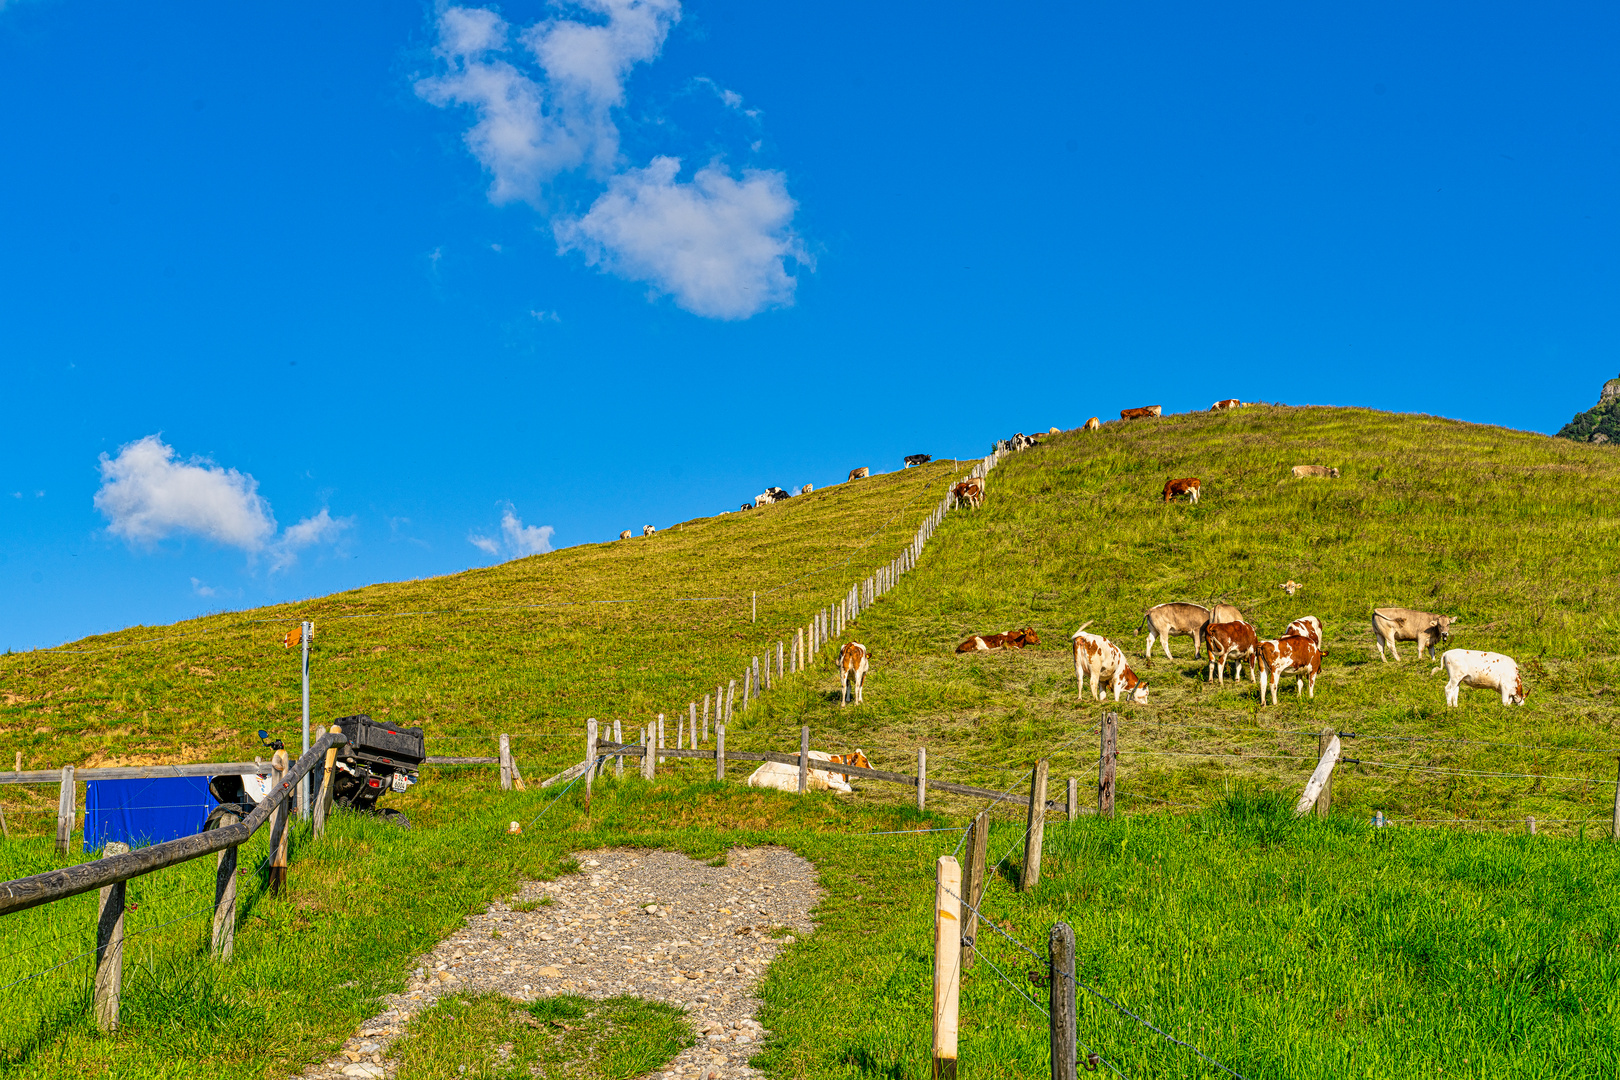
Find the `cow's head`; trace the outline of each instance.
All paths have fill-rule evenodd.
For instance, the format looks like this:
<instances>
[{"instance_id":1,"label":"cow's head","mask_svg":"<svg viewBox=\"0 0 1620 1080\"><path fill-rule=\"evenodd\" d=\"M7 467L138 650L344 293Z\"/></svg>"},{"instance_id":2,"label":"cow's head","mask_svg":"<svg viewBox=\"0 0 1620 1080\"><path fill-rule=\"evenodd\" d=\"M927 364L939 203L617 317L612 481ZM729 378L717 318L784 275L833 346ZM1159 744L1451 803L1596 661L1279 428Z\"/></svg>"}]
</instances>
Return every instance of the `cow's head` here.
<instances>
[{"instance_id":1,"label":"cow's head","mask_svg":"<svg viewBox=\"0 0 1620 1080\"><path fill-rule=\"evenodd\" d=\"M1454 620L1449 616L1438 616L1429 629L1437 635L1439 641L1446 642L1450 641L1450 628Z\"/></svg>"},{"instance_id":2,"label":"cow's head","mask_svg":"<svg viewBox=\"0 0 1620 1080\"><path fill-rule=\"evenodd\" d=\"M1026 627L1018 631L1014 635L1020 646L1038 645L1041 642L1035 630L1030 627Z\"/></svg>"},{"instance_id":3,"label":"cow's head","mask_svg":"<svg viewBox=\"0 0 1620 1080\"><path fill-rule=\"evenodd\" d=\"M1123 672L1123 680L1131 701L1136 704L1145 704L1148 699L1148 684L1144 681L1139 680L1130 667L1126 665Z\"/></svg>"},{"instance_id":4,"label":"cow's head","mask_svg":"<svg viewBox=\"0 0 1620 1080\"><path fill-rule=\"evenodd\" d=\"M1521 675L1516 670L1515 675L1515 686L1514 691L1510 698L1510 703L1516 705L1522 705L1527 697L1527 693L1523 686Z\"/></svg>"}]
</instances>

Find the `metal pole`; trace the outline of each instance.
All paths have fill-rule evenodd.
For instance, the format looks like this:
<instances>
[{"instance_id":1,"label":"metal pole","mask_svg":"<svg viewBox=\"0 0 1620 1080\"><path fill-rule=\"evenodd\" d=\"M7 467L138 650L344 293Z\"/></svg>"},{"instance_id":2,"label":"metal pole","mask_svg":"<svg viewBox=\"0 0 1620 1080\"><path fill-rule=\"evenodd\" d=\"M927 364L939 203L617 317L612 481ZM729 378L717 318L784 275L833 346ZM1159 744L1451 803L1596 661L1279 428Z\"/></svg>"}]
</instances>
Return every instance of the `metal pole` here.
<instances>
[{"instance_id":1,"label":"metal pole","mask_svg":"<svg viewBox=\"0 0 1620 1080\"><path fill-rule=\"evenodd\" d=\"M307 755L310 745L310 647L312 635L312 623L306 620L302 625L302 752ZM307 774L300 780L299 799L301 815L305 820L309 820L311 812L310 789L310 780Z\"/></svg>"}]
</instances>

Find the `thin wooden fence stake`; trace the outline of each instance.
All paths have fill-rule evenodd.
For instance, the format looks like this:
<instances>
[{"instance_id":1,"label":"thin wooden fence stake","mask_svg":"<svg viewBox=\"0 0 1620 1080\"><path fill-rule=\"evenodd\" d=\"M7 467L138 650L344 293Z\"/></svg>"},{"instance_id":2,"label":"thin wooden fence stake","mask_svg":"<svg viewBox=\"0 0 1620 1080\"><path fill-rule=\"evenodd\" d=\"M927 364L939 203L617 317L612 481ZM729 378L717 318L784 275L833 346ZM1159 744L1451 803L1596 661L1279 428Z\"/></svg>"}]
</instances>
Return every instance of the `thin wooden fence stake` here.
<instances>
[{"instance_id":1,"label":"thin wooden fence stake","mask_svg":"<svg viewBox=\"0 0 1620 1080\"><path fill-rule=\"evenodd\" d=\"M733 716L734 702L735 698L736 680L729 680L726 696L725 721L729 724Z\"/></svg>"},{"instance_id":2,"label":"thin wooden fence stake","mask_svg":"<svg viewBox=\"0 0 1620 1080\"><path fill-rule=\"evenodd\" d=\"M986 883L987 859L989 841L990 815L987 810L980 812L970 827L967 845L962 911L963 938L965 951L962 957L962 966L965 970L974 968L976 954L974 947L976 940L977 910L980 906Z\"/></svg>"},{"instance_id":3,"label":"thin wooden fence stake","mask_svg":"<svg viewBox=\"0 0 1620 1080\"><path fill-rule=\"evenodd\" d=\"M778 678L784 677L786 673L784 663L785 644L780 639L777 644L776 659L777 674Z\"/></svg>"},{"instance_id":4,"label":"thin wooden fence stake","mask_svg":"<svg viewBox=\"0 0 1620 1080\"><path fill-rule=\"evenodd\" d=\"M1067 791L1066 808L1068 821L1072 823L1078 818L1078 778L1070 777L1067 782Z\"/></svg>"},{"instance_id":5,"label":"thin wooden fence stake","mask_svg":"<svg viewBox=\"0 0 1620 1080\"><path fill-rule=\"evenodd\" d=\"M211 936L211 955L224 962L231 959L234 949L234 927L236 919L238 848L230 847L219 852L216 861L216 884ZM236 814L221 814L220 827L236 824L240 819Z\"/></svg>"},{"instance_id":6,"label":"thin wooden fence stake","mask_svg":"<svg viewBox=\"0 0 1620 1080\"><path fill-rule=\"evenodd\" d=\"M1315 815L1320 818L1325 818L1329 816L1332 799L1332 790L1333 776L1330 772L1315 803ZM1326 753L1330 742L1335 737L1336 732L1330 728L1319 734L1318 747L1319 758Z\"/></svg>"},{"instance_id":7,"label":"thin wooden fence stake","mask_svg":"<svg viewBox=\"0 0 1620 1080\"><path fill-rule=\"evenodd\" d=\"M927 779L927 756L926 747L919 747L917 753L917 764L916 797L917 808L920 813L925 810Z\"/></svg>"},{"instance_id":8,"label":"thin wooden fence stake","mask_svg":"<svg viewBox=\"0 0 1620 1080\"><path fill-rule=\"evenodd\" d=\"M598 768L597 760L598 724L596 718L588 718L586 732L585 806L588 812L591 805L593 789L593 780Z\"/></svg>"},{"instance_id":9,"label":"thin wooden fence stake","mask_svg":"<svg viewBox=\"0 0 1620 1080\"><path fill-rule=\"evenodd\" d=\"M698 745L698 727L697 706L695 702L690 702L688 716L689 726L689 748L696 749Z\"/></svg>"},{"instance_id":10,"label":"thin wooden fence stake","mask_svg":"<svg viewBox=\"0 0 1620 1080\"><path fill-rule=\"evenodd\" d=\"M678 714L675 723L677 731L677 740L676 749L683 749L685 746L685 717Z\"/></svg>"},{"instance_id":11,"label":"thin wooden fence stake","mask_svg":"<svg viewBox=\"0 0 1620 1080\"><path fill-rule=\"evenodd\" d=\"M745 667L742 700L744 712L745 712L753 696L752 687L752 680L753 672L751 666Z\"/></svg>"},{"instance_id":12,"label":"thin wooden fence stake","mask_svg":"<svg viewBox=\"0 0 1620 1080\"><path fill-rule=\"evenodd\" d=\"M666 748L665 735L665 715L660 712L657 716L657 749L661 751ZM657 764L661 766L665 763L665 759L661 753L657 757Z\"/></svg>"},{"instance_id":13,"label":"thin wooden fence stake","mask_svg":"<svg viewBox=\"0 0 1620 1080\"><path fill-rule=\"evenodd\" d=\"M809 757L809 748L810 730L808 726L801 726L801 732L798 777L798 791L804 794L808 789Z\"/></svg>"},{"instance_id":14,"label":"thin wooden fence stake","mask_svg":"<svg viewBox=\"0 0 1620 1080\"><path fill-rule=\"evenodd\" d=\"M59 789L59 803L57 819L56 850L59 855L69 854L74 826L76 803L76 791L74 777L74 765L63 765Z\"/></svg>"},{"instance_id":15,"label":"thin wooden fence stake","mask_svg":"<svg viewBox=\"0 0 1620 1080\"><path fill-rule=\"evenodd\" d=\"M512 788L510 747L509 742L509 737L505 732L499 735L499 781L501 790L508 791Z\"/></svg>"},{"instance_id":16,"label":"thin wooden fence stake","mask_svg":"<svg viewBox=\"0 0 1620 1080\"><path fill-rule=\"evenodd\" d=\"M1611 842L1620 842L1620 775L1617 776L1613 815L1611 830ZM1620 765L1620 757L1617 757L1617 765Z\"/></svg>"},{"instance_id":17,"label":"thin wooden fence stake","mask_svg":"<svg viewBox=\"0 0 1620 1080\"><path fill-rule=\"evenodd\" d=\"M1020 876L1019 891L1027 891L1034 888L1039 881L1049 763L1048 759L1043 758L1036 763L1032 783L1027 830L1025 840L1025 857Z\"/></svg>"},{"instance_id":18,"label":"thin wooden fence stake","mask_svg":"<svg viewBox=\"0 0 1620 1080\"><path fill-rule=\"evenodd\" d=\"M94 981L94 1011L98 1029L106 1033L116 1030L119 1024L126 882L121 881L101 888L98 907L96 955ZM120 855L129 853L129 845L117 842L105 844L104 855Z\"/></svg>"},{"instance_id":19,"label":"thin wooden fence stake","mask_svg":"<svg viewBox=\"0 0 1620 1080\"><path fill-rule=\"evenodd\" d=\"M752 592L751 613L751 622L757 623L757 591Z\"/></svg>"},{"instance_id":20,"label":"thin wooden fence stake","mask_svg":"<svg viewBox=\"0 0 1620 1080\"><path fill-rule=\"evenodd\" d=\"M725 724L716 724L716 748L715 752L716 770L716 780L724 783L726 766L725 747Z\"/></svg>"},{"instance_id":21,"label":"thin wooden fence stake","mask_svg":"<svg viewBox=\"0 0 1620 1080\"><path fill-rule=\"evenodd\" d=\"M618 718L613 721L613 738L615 743L622 746L623 742L621 732L621 722ZM615 773L615 780L622 780L624 760L624 756L622 753L616 756Z\"/></svg>"},{"instance_id":22,"label":"thin wooden fence stake","mask_svg":"<svg viewBox=\"0 0 1620 1080\"><path fill-rule=\"evenodd\" d=\"M703 701L702 724L702 741L707 743L709 735L710 695L706 694Z\"/></svg>"},{"instance_id":23,"label":"thin wooden fence stake","mask_svg":"<svg viewBox=\"0 0 1620 1080\"><path fill-rule=\"evenodd\" d=\"M315 798L313 810L313 834L316 838L322 837L333 800L333 787L335 780L335 766L338 748L334 746L329 748L325 753L324 768L321 784ZM330 733L341 733L341 727L334 725L330 728Z\"/></svg>"},{"instance_id":24,"label":"thin wooden fence stake","mask_svg":"<svg viewBox=\"0 0 1620 1080\"><path fill-rule=\"evenodd\" d=\"M957 1068L961 938L961 868L954 857L940 856L937 863L936 893L934 916L933 1027L932 1034L932 1080L956 1080Z\"/></svg>"},{"instance_id":25,"label":"thin wooden fence stake","mask_svg":"<svg viewBox=\"0 0 1620 1080\"><path fill-rule=\"evenodd\" d=\"M1098 812L1100 816L1112 817L1114 813L1115 784L1117 757L1117 736L1118 714L1107 713L1102 718L1100 736L1101 747L1100 752L1098 795Z\"/></svg>"},{"instance_id":26,"label":"thin wooden fence stake","mask_svg":"<svg viewBox=\"0 0 1620 1080\"><path fill-rule=\"evenodd\" d=\"M274 788L278 793L278 804L274 814L271 841L272 856L269 873L269 882L272 893L279 895L285 885L288 871L288 847L290 828L289 817L291 802L289 798L279 798L279 791L282 780L289 768L289 756L286 750L277 750L272 757L272 777Z\"/></svg>"},{"instance_id":27,"label":"thin wooden fence stake","mask_svg":"<svg viewBox=\"0 0 1620 1080\"><path fill-rule=\"evenodd\" d=\"M1049 960L1050 1080L1077 1080L1077 1030L1074 932L1068 924L1060 922L1052 927L1048 941Z\"/></svg>"},{"instance_id":28,"label":"thin wooden fence stake","mask_svg":"<svg viewBox=\"0 0 1620 1080\"><path fill-rule=\"evenodd\" d=\"M1533 836L1536 835L1536 819L1532 816L1527 818L1527 826L1528 834Z\"/></svg>"},{"instance_id":29,"label":"thin wooden fence stake","mask_svg":"<svg viewBox=\"0 0 1620 1080\"><path fill-rule=\"evenodd\" d=\"M657 756L653 742L653 734L650 727L643 727L641 741L644 752L641 761L642 778L649 781L654 779Z\"/></svg>"}]
</instances>

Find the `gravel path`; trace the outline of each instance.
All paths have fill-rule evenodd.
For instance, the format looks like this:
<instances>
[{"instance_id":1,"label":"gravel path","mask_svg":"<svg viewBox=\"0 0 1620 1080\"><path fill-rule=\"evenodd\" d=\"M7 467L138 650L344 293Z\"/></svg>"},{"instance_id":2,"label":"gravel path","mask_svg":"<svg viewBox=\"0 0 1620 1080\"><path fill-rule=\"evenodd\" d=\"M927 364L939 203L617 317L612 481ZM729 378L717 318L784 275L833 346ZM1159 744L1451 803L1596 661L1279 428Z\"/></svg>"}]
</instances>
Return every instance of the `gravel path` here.
<instances>
[{"instance_id":1,"label":"gravel path","mask_svg":"<svg viewBox=\"0 0 1620 1080\"><path fill-rule=\"evenodd\" d=\"M619 849L576 853L582 872L545 883L524 882L513 906L498 901L436 947L415 969L405 993L384 998L386 1010L366 1022L338 1056L301 1074L305 1080L392 1076L398 1064L387 1051L415 1013L432 1005L441 995L495 991L523 1002L562 992L597 998L631 994L685 1008L699 1036L698 1044L680 1053L662 1076L671 1080L731 1080L763 1076L746 1063L765 1033L754 1018L759 1002L755 992L760 975L779 950L814 929L808 914L820 895L812 864L782 848L733 850L725 866L710 866L671 852Z\"/></svg>"}]
</instances>

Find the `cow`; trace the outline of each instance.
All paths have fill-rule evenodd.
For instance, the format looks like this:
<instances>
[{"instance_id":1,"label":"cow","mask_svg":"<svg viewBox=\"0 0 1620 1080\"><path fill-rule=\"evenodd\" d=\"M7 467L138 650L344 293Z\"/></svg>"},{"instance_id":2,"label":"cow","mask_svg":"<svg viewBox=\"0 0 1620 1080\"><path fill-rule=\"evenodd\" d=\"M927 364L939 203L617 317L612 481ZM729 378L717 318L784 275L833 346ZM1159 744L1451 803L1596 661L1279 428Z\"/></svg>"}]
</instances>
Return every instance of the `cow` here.
<instances>
[{"instance_id":1,"label":"cow","mask_svg":"<svg viewBox=\"0 0 1620 1080\"><path fill-rule=\"evenodd\" d=\"M632 534L631 530L624 530L619 535L619 540L627 540L632 538Z\"/></svg>"},{"instance_id":2,"label":"cow","mask_svg":"<svg viewBox=\"0 0 1620 1080\"><path fill-rule=\"evenodd\" d=\"M1186 495L1194 505L1199 501L1201 482L1198 478L1182 478L1167 481L1163 490L1164 500L1168 504L1175 496Z\"/></svg>"},{"instance_id":3,"label":"cow","mask_svg":"<svg viewBox=\"0 0 1620 1080\"><path fill-rule=\"evenodd\" d=\"M1038 442L1040 435L1032 436L1020 432L1015 434L1011 442L1013 450L1020 451L1034 447Z\"/></svg>"},{"instance_id":4,"label":"cow","mask_svg":"<svg viewBox=\"0 0 1620 1080\"><path fill-rule=\"evenodd\" d=\"M1302 636L1311 639L1318 649L1323 649L1323 628L1320 620L1314 616L1305 616L1294 620L1288 625L1282 636Z\"/></svg>"},{"instance_id":5,"label":"cow","mask_svg":"<svg viewBox=\"0 0 1620 1080\"><path fill-rule=\"evenodd\" d=\"M1210 612L1200 605L1180 602L1157 605L1146 612L1138 626L1138 632L1145 621L1150 627L1144 656L1150 659L1155 638L1163 640L1163 648L1167 658L1174 660L1168 642L1168 637L1178 635L1188 635L1194 637L1196 660L1201 652L1203 626L1210 621Z\"/></svg>"},{"instance_id":6,"label":"cow","mask_svg":"<svg viewBox=\"0 0 1620 1080\"><path fill-rule=\"evenodd\" d=\"M766 762L753 772L746 781L748 786L771 788L798 793L799 765L779 762ZM830 790L850 794L852 789L848 781L848 774L813 767L807 770L807 791ZM811 750L808 755L810 760L866 768L870 768L870 763L863 750L858 749L851 755L830 755L824 752Z\"/></svg>"},{"instance_id":7,"label":"cow","mask_svg":"<svg viewBox=\"0 0 1620 1080\"><path fill-rule=\"evenodd\" d=\"M1210 407L1210 411L1222 411L1231 410L1239 408L1242 404L1240 399L1226 399L1216 402Z\"/></svg>"},{"instance_id":8,"label":"cow","mask_svg":"<svg viewBox=\"0 0 1620 1080\"><path fill-rule=\"evenodd\" d=\"M785 501L791 497L788 492L779 487L771 487L756 497L755 506L761 506L770 505L781 501Z\"/></svg>"},{"instance_id":9,"label":"cow","mask_svg":"<svg viewBox=\"0 0 1620 1080\"><path fill-rule=\"evenodd\" d=\"M852 482L856 480L869 477L870 473L869 467L862 467L850 470L847 481Z\"/></svg>"},{"instance_id":10,"label":"cow","mask_svg":"<svg viewBox=\"0 0 1620 1080\"><path fill-rule=\"evenodd\" d=\"M1212 622L1205 627L1205 643L1209 661L1208 680L1214 681L1218 674L1220 682L1224 684L1225 665L1229 661L1234 661L1234 678L1241 680L1245 660L1250 661L1251 679L1256 675L1254 669L1258 644L1258 638L1253 628L1244 621L1230 621Z\"/></svg>"},{"instance_id":11,"label":"cow","mask_svg":"<svg viewBox=\"0 0 1620 1080\"><path fill-rule=\"evenodd\" d=\"M801 488L799 492L800 495L806 495L812 492L814 489L812 484L806 483Z\"/></svg>"},{"instance_id":12,"label":"cow","mask_svg":"<svg viewBox=\"0 0 1620 1080\"><path fill-rule=\"evenodd\" d=\"M932 461L931 455L927 454L915 454L904 457L904 467L908 468L921 465L926 464Z\"/></svg>"},{"instance_id":13,"label":"cow","mask_svg":"<svg viewBox=\"0 0 1620 1080\"><path fill-rule=\"evenodd\" d=\"M1289 596L1294 596L1299 589L1303 586L1291 579L1288 581L1278 586L1285 591Z\"/></svg>"},{"instance_id":14,"label":"cow","mask_svg":"<svg viewBox=\"0 0 1620 1080\"><path fill-rule=\"evenodd\" d=\"M1120 411L1120 419L1125 420L1132 420L1158 417L1162 415L1162 406L1155 405L1146 407L1125 409Z\"/></svg>"},{"instance_id":15,"label":"cow","mask_svg":"<svg viewBox=\"0 0 1620 1080\"><path fill-rule=\"evenodd\" d=\"M1316 477L1340 478L1340 470L1336 467L1329 467L1317 465L1297 465L1292 468L1292 474L1293 478Z\"/></svg>"},{"instance_id":16,"label":"cow","mask_svg":"<svg viewBox=\"0 0 1620 1080\"><path fill-rule=\"evenodd\" d=\"M1039 644L1038 636L1033 628L1027 627L1016 631L1006 631L991 635L974 635L957 646L955 651L959 654L978 651L988 651L999 648L1024 648L1030 645Z\"/></svg>"},{"instance_id":17,"label":"cow","mask_svg":"<svg viewBox=\"0 0 1620 1080\"><path fill-rule=\"evenodd\" d=\"M649 524L644 526L642 532L643 537L651 536L657 532L656 528Z\"/></svg>"},{"instance_id":18,"label":"cow","mask_svg":"<svg viewBox=\"0 0 1620 1080\"><path fill-rule=\"evenodd\" d=\"M1122 693L1128 693L1133 704L1144 704L1148 698L1148 684L1138 678L1128 665L1125 655L1118 646L1104 637L1086 632L1089 621L1072 634L1078 697L1083 700L1085 696L1085 682L1089 672L1093 693L1098 701L1104 700L1106 691L1111 690L1116 703Z\"/></svg>"},{"instance_id":19,"label":"cow","mask_svg":"<svg viewBox=\"0 0 1620 1080\"><path fill-rule=\"evenodd\" d=\"M1269 682L1272 705L1278 704L1278 689L1281 677L1291 672L1296 674L1296 695L1302 694L1308 681L1310 697L1314 699L1315 684L1321 669L1323 652L1310 637L1290 634L1280 638L1260 641L1257 646L1257 663L1260 703L1264 706Z\"/></svg>"},{"instance_id":20,"label":"cow","mask_svg":"<svg viewBox=\"0 0 1620 1080\"><path fill-rule=\"evenodd\" d=\"M1384 652L1386 644L1398 663L1400 658L1395 642L1401 640L1416 641L1420 657L1426 649L1430 657L1434 659L1436 643L1449 641L1449 631L1454 622L1453 617L1396 607L1374 609L1372 624L1381 661L1385 660Z\"/></svg>"},{"instance_id":21,"label":"cow","mask_svg":"<svg viewBox=\"0 0 1620 1080\"><path fill-rule=\"evenodd\" d=\"M1458 707L1460 686L1465 685L1475 688L1499 690L1503 706L1522 705L1527 697L1517 663L1507 655L1479 650L1451 649L1441 655L1441 666L1431 670L1430 676L1444 669L1448 675L1445 700L1448 707Z\"/></svg>"},{"instance_id":22,"label":"cow","mask_svg":"<svg viewBox=\"0 0 1620 1080\"><path fill-rule=\"evenodd\" d=\"M849 642L843 646L840 652L838 663L842 686L841 705L847 705L849 700L849 685L852 678L854 682L854 700L857 705L862 704L864 681L869 669L869 653L864 645L856 642Z\"/></svg>"},{"instance_id":23,"label":"cow","mask_svg":"<svg viewBox=\"0 0 1620 1080\"><path fill-rule=\"evenodd\" d=\"M1100 430L1101 425L1099 419L1095 416L1085 421L1084 430L1089 432Z\"/></svg>"},{"instance_id":24,"label":"cow","mask_svg":"<svg viewBox=\"0 0 1620 1080\"><path fill-rule=\"evenodd\" d=\"M1052 426L1046 434L1060 434L1060 430L1057 426Z\"/></svg>"},{"instance_id":25,"label":"cow","mask_svg":"<svg viewBox=\"0 0 1620 1080\"><path fill-rule=\"evenodd\" d=\"M982 479L972 478L953 485L950 493L955 506L966 504L976 509L982 504L984 492Z\"/></svg>"},{"instance_id":26,"label":"cow","mask_svg":"<svg viewBox=\"0 0 1620 1080\"><path fill-rule=\"evenodd\" d=\"M755 509L755 504L750 502L740 504L740 511L750 511Z\"/></svg>"},{"instance_id":27,"label":"cow","mask_svg":"<svg viewBox=\"0 0 1620 1080\"><path fill-rule=\"evenodd\" d=\"M1208 632L1211 626L1220 623L1245 621L1242 612L1234 605L1223 603L1217 603L1211 611L1208 619L1202 628L1206 643L1208 638Z\"/></svg>"}]
</instances>

